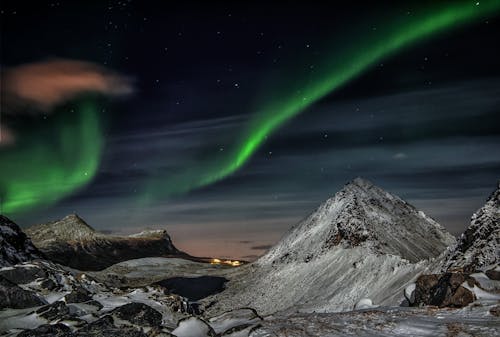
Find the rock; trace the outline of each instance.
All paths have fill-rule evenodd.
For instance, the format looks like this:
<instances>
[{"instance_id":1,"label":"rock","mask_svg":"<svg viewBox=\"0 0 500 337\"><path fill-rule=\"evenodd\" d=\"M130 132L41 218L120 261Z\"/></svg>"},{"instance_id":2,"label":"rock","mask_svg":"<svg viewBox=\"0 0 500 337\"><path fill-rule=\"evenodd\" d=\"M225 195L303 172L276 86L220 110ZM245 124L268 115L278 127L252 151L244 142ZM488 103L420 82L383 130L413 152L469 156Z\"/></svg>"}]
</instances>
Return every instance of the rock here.
<instances>
[{"instance_id":1,"label":"rock","mask_svg":"<svg viewBox=\"0 0 500 337\"><path fill-rule=\"evenodd\" d=\"M75 287L71 293L65 296L65 299L66 303L77 303L86 302L92 299L91 293L89 291L82 287Z\"/></svg>"},{"instance_id":2,"label":"rock","mask_svg":"<svg viewBox=\"0 0 500 337\"><path fill-rule=\"evenodd\" d=\"M167 296L163 299L162 303L166 306L170 308L173 312L185 313L198 315L200 312L197 304L189 302L189 300L183 297L176 294L169 294L165 288L164 292Z\"/></svg>"},{"instance_id":3,"label":"rock","mask_svg":"<svg viewBox=\"0 0 500 337\"><path fill-rule=\"evenodd\" d=\"M486 271L485 273L488 277L489 278L496 281L500 281L500 268L498 267L491 269Z\"/></svg>"},{"instance_id":4,"label":"rock","mask_svg":"<svg viewBox=\"0 0 500 337\"><path fill-rule=\"evenodd\" d=\"M441 306L450 307L456 307L460 308L466 306L471 303L475 300L475 296L470 290L465 288L461 286L459 286L451 297L449 301L442 304Z\"/></svg>"},{"instance_id":5,"label":"rock","mask_svg":"<svg viewBox=\"0 0 500 337\"><path fill-rule=\"evenodd\" d=\"M74 337L114 337L118 336L123 337L148 337L148 335L141 331L136 328L128 327L119 327L115 326L113 318L109 315L107 315L93 322L88 324L74 333Z\"/></svg>"},{"instance_id":6,"label":"rock","mask_svg":"<svg viewBox=\"0 0 500 337\"><path fill-rule=\"evenodd\" d=\"M70 317L69 316L69 309L63 301L58 301L51 304L42 307L35 311L38 315L50 321L57 320L55 319L59 320Z\"/></svg>"},{"instance_id":7,"label":"rock","mask_svg":"<svg viewBox=\"0 0 500 337\"><path fill-rule=\"evenodd\" d=\"M32 282L39 278L47 278L47 273L39 267L33 266L27 266L19 265L12 268L0 270L0 275L10 281L18 285Z\"/></svg>"},{"instance_id":8,"label":"rock","mask_svg":"<svg viewBox=\"0 0 500 337\"><path fill-rule=\"evenodd\" d=\"M60 323L50 325L52 324L45 324L40 326L35 329L30 330L26 330L18 334L17 337L72 337L71 329L67 326Z\"/></svg>"},{"instance_id":9,"label":"rock","mask_svg":"<svg viewBox=\"0 0 500 337\"><path fill-rule=\"evenodd\" d=\"M0 276L0 309L7 308L12 308L17 309L34 307L39 306L46 304L46 302L40 298L34 293L30 291L23 289L17 285L10 281Z\"/></svg>"},{"instance_id":10,"label":"rock","mask_svg":"<svg viewBox=\"0 0 500 337\"><path fill-rule=\"evenodd\" d=\"M463 307L471 303L475 300L474 294L469 290L461 285L465 282L472 286L477 283L474 279L463 273L445 273L443 274L439 274L423 275L418 278L416 282L415 293L415 301L413 305L433 305L441 307Z\"/></svg>"},{"instance_id":11,"label":"rock","mask_svg":"<svg viewBox=\"0 0 500 337\"><path fill-rule=\"evenodd\" d=\"M414 293L415 298L414 305L425 304L431 304L432 290L438 283L438 275L434 274L429 275L423 275L418 278L416 282L415 291L415 295Z\"/></svg>"},{"instance_id":12,"label":"rock","mask_svg":"<svg viewBox=\"0 0 500 337\"><path fill-rule=\"evenodd\" d=\"M161 313L150 307L142 303L132 303L126 304L115 309L109 314L120 319L142 327L159 327L162 321L162 317Z\"/></svg>"},{"instance_id":13,"label":"rock","mask_svg":"<svg viewBox=\"0 0 500 337\"><path fill-rule=\"evenodd\" d=\"M40 282L40 287L43 289L49 290L53 290L57 288L59 286L51 279L46 279Z\"/></svg>"},{"instance_id":14,"label":"rock","mask_svg":"<svg viewBox=\"0 0 500 337\"><path fill-rule=\"evenodd\" d=\"M490 309L490 311L489 311L491 315L498 317L500 317L500 306L498 305Z\"/></svg>"},{"instance_id":15,"label":"rock","mask_svg":"<svg viewBox=\"0 0 500 337\"><path fill-rule=\"evenodd\" d=\"M26 235L16 224L6 217L0 214L0 267L5 266L11 266L20 263L43 257L43 254L37 249Z\"/></svg>"}]
</instances>

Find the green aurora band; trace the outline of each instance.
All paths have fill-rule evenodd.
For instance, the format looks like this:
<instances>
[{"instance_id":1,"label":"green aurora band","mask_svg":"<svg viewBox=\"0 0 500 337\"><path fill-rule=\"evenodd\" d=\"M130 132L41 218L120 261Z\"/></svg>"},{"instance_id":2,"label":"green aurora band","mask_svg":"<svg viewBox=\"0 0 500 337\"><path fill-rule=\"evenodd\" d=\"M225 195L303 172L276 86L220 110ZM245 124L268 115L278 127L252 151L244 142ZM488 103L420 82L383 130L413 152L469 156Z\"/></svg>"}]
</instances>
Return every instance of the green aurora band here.
<instances>
[{"instance_id":1,"label":"green aurora band","mask_svg":"<svg viewBox=\"0 0 500 337\"><path fill-rule=\"evenodd\" d=\"M21 213L33 208L50 205L60 200L86 184L93 178L97 171L101 156L103 140L97 105L93 100L84 100L77 103L73 112L69 113L65 111L56 112L51 118L53 122L47 121L48 125L43 127L31 128L17 135L19 139L16 146L0 149L0 212L8 215Z\"/></svg>"},{"instance_id":2,"label":"green aurora band","mask_svg":"<svg viewBox=\"0 0 500 337\"><path fill-rule=\"evenodd\" d=\"M272 99L265 102L250 119L243 130L241 139L229 150L210 159L193 168L188 168L180 172L161 177L154 177L147 185L142 198L144 202L155 198L181 194L216 182L230 175L242 167L277 128L316 102L348 82L359 76L375 64L399 51L436 34L496 13L500 8L500 1L453 1L437 5L406 15L399 15L397 19L383 18L383 25L377 26L377 30L361 34L347 47L341 46L327 56L315 75L311 75L306 84L301 81L300 86L294 87L287 83L284 87L274 88Z\"/></svg>"}]
</instances>

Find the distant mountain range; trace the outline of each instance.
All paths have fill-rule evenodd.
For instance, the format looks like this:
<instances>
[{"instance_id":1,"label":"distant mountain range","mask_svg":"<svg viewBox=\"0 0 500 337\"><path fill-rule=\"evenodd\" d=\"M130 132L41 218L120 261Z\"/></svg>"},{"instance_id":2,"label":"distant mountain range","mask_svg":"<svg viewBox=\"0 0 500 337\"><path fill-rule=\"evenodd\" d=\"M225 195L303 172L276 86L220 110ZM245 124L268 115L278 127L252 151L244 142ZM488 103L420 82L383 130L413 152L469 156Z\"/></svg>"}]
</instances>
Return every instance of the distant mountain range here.
<instances>
[{"instance_id":1,"label":"distant mountain range","mask_svg":"<svg viewBox=\"0 0 500 337\"><path fill-rule=\"evenodd\" d=\"M138 234L127 236L117 236L98 233L76 214L71 214L58 221L33 226L24 230L39 250L50 260L80 270L101 270L119 262L139 258L156 256L189 258L189 255L179 250L174 246L170 237L165 230L144 231Z\"/></svg>"}]
</instances>

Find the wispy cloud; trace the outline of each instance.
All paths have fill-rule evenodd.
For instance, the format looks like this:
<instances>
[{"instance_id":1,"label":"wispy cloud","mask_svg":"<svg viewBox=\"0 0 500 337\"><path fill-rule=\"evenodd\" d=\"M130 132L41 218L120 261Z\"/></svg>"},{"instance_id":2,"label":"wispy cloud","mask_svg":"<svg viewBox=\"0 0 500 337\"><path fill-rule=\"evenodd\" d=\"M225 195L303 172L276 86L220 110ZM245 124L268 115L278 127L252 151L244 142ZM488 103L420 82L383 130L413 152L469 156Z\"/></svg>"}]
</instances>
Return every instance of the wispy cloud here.
<instances>
[{"instance_id":1,"label":"wispy cloud","mask_svg":"<svg viewBox=\"0 0 500 337\"><path fill-rule=\"evenodd\" d=\"M96 64L83 61L63 59L55 59L25 64L3 70L1 91L2 99L2 114L7 115L16 115L28 113L48 113L56 106L85 93L96 93L108 96L118 96L127 95L133 93L133 87L131 79ZM12 144L15 138L14 132L8 125L6 119L2 118L0 145Z\"/></svg>"}]
</instances>

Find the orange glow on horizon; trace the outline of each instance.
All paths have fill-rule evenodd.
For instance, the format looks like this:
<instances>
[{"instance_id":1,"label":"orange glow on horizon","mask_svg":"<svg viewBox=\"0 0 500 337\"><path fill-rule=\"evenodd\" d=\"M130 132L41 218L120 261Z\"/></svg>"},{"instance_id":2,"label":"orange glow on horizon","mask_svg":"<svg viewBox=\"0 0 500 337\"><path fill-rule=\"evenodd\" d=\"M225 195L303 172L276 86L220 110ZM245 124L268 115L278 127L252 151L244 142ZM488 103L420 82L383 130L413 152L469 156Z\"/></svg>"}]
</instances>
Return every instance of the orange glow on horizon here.
<instances>
[{"instance_id":1,"label":"orange glow on horizon","mask_svg":"<svg viewBox=\"0 0 500 337\"><path fill-rule=\"evenodd\" d=\"M227 265L235 267L242 265L242 262L237 260L222 260L215 258L214 258L210 260L210 264L217 265Z\"/></svg>"}]
</instances>

